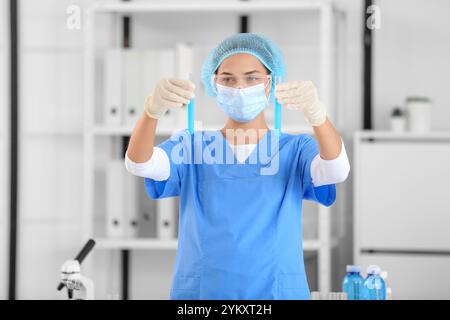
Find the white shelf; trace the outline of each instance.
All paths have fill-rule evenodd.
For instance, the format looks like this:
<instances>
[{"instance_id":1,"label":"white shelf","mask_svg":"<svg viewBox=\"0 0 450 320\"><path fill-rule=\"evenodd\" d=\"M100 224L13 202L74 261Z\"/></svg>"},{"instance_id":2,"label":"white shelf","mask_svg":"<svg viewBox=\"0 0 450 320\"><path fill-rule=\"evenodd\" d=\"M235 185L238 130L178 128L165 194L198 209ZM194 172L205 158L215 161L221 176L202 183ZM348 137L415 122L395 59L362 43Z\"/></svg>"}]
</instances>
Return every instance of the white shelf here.
<instances>
[{"instance_id":1,"label":"white shelf","mask_svg":"<svg viewBox=\"0 0 450 320\"><path fill-rule=\"evenodd\" d=\"M80 137L84 134L81 130L69 129L49 129L43 128L45 129L39 129L27 130L20 133L25 137L33 138L40 137L50 137L61 136L65 137L69 136Z\"/></svg>"},{"instance_id":2,"label":"white shelf","mask_svg":"<svg viewBox=\"0 0 450 320\"><path fill-rule=\"evenodd\" d=\"M94 135L101 136L110 136L127 135L131 135L134 126L119 126L121 127L103 126L99 125L93 127L92 132ZM167 128L157 127L156 132L157 135L170 135L175 132L181 130L185 129L183 128Z\"/></svg>"},{"instance_id":3,"label":"white shelf","mask_svg":"<svg viewBox=\"0 0 450 320\"><path fill-rule=\"evenodd\" d=\"M126 249L131 250L176 250L178 243L177 239L169 240L162 240L155 238L147 238L115 239L101 238L96 240L96 249L105 250L122 250ZM321 245L319 240L303 240L303 251L317 251L321 249ZM333 241L332 246L337 245L337 240Z\"/></svg>"},{"instance_id":4,"label":"white shelf","mask_svg":"<svg viewBox=\"0 0 450 320\"><path fill-rule=\"evenodd\" d=\"M369 138L373 138L387 140L446 140L450 139L450 131L433 131L426 133L404 132L398 133L400 132L384 131L374 131L366 130L364 131L356 132L355 135L357 137L369 139Z\"/></svg>"},{"instance_id":5,"label":"white shelf","mask_svg":"<svg viewBox=\"0 0 450 320\"><path fill-rule=\"evenodd\" d=\"M52 54L59 53L71 53L82 54L83 52L83 48L79 46L43 46L45 47L39 46L33 46L27 45L21 47L21 51L25 52L26 53L48 53Z\"/></svg>"},{"instance_id":6,"label":"white shelf","mask_svg":"<svg viewBox=\"0 0 450 320\"><path fill-rule=\"evenodd\" d=\"M128 249L139 249L168 250L176 250L178 242L177 239L171 240L163 240L154 238L118 239L110 239L104 238L96 240L96 249L121 249L119 250Z\"/></svg>"},{"instance_id":7,"label":"white shelf","mask_svg":"<svg viewBox=\"0 0 450 320\"><path fill-rule=\"evenodd\" d=\"M302 1L294 0L274 1L262 2L233 0L225 1L196 0L192 1L154 1L143 3L114 3L106 2L97 4L91 8L97 12L110 13L124 13L161 12L225 12L255 12L303 10L308 11L321 9L323 5L327 5L331 2L326 0Z\"/></svg>"},{"instance_id":8,"label":"white shelf","mask_svg":"<svg viewBox=\"0 0 450 320\"><path fill-rule=\"evenodd\" d=\"M320 244L319 240L303 240L302 244L303 246L303 250L306 251L316 251L320 250Z\"/></svg>"},{"instance_id":9,"label":"white shelf","mask_svg":"<svg viewBox=\"0 0 450 320\"><path fill-rule=\"evenodd\" d=\"M92 134L99 136L111 136L130 135L134 127L122 127L100 126L95 126L92 130ZM282 127L282 131L286 133L290 133L295 134L305 133L312 134L313 130L311 126L302 125L300 126L288 126ZM180 130L184 130L186 128L177 128L173 129L169 128L162 128L158 127L156 133L158 135L169 135ZM203 128L203 130L217 130L223 125L219 125L213 126Z\"/></svg>"},{"instance_id":10,"label":"white shelf","mask_svg":"<svg viewBox=\"0 0 450 320\"><path fill-rule=\"evenodd\" d=\"M94 135L101 136L108 136L127 135L131 135L131 133L133 129L132 127L121 127L101 126L97 126L93 127L92 132Z\"/></svg>"},{"instance_id":11,"label":"white shelf","mask_svg":"<svg viewBox=\"0 0 450 320\"><path fill-rule=\"evenodd\" d=\"M285 126L281 128L282 132L295 134L299 134L304 133L313 134L314 132L312 127L307 125L303 125L301 126Z\"/></svg>"},{"instance_id":12,"label":"white shelf","mask_svg":"<svg viewBox=\"0 0 450 320\"><path fill-rule=\"evenodd\" d=\"M303 241L303 250L306 251L320 251L323 246L320 241L321 240L310 239L306 239L304 240ZM331 239L330 243L330 247L333 248L337 246L339 242L338 239Z\"/></svg>"}]
</instances>

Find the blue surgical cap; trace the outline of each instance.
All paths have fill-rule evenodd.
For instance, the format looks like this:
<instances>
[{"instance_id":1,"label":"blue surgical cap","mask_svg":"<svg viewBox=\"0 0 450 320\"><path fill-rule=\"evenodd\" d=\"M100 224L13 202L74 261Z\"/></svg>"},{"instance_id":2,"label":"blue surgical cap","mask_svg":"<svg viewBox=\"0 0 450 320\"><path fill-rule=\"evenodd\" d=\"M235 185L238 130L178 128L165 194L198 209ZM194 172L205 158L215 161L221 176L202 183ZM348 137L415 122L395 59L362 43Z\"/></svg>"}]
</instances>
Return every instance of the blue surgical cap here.
<instances>
[{"instance_id":1,"label":"blue surgical cap","mask_svg":"<svg viewBox=\"0 0 450 320\"><path fill-rule=\"evenodd\" d=\"M274 97L275 79L284 81L285 73L285 67L282 55L280 50L276 44L268 38L264 36L250 33L238 33L225 39L215 48L210 52L203 64L201 74L201 78L206 90L206 93L210 96L215 97L217 93L212 80L212 76L224 60L229 56L240 53L246 53L255 56L270 72L272 76L272 82L269 100L272 101Z\"/></svg>"}]
</instances>

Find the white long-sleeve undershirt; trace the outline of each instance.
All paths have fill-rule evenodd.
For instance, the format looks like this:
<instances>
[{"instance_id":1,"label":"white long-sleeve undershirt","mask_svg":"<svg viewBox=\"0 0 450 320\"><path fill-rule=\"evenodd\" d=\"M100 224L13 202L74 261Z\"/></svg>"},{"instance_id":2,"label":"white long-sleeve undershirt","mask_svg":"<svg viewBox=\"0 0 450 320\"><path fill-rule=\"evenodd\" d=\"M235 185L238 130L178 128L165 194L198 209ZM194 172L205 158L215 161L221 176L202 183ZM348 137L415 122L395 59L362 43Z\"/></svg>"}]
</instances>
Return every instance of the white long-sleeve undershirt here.
<instances>
[{"instance_id":1,"label":"white long-sleeve undershirt","mask_svg":"<svg viewBox=\"0 0 450 320\"><path fill-rule=\"evenodd\" d=\"M339 183L345 181L350 171L350 166L343 141L341 151L338 157L332 160L323 160L318 153L312 161L310 170L313 184L316 187L326 185ZM170 161L165 151L158 147L154 147L152 156L149 160L143 163L134 163L128 156L127 152L125 156L125 166L128 172L139 177L150 178L157 181L163 181L168 179L170 175ZM239 163L243 163L257 145L255 144L234 145L232 148Z\"/></svg>"}]
</instances>

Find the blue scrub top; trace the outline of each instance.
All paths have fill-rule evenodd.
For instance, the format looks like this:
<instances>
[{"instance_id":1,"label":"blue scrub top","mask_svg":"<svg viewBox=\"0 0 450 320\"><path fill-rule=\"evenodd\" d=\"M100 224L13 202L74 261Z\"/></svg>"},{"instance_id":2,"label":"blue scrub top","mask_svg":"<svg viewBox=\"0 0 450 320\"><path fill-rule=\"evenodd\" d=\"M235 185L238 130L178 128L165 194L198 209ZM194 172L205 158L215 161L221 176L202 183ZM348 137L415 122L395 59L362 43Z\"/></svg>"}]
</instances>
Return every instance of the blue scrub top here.
<instances>
[{"instance_id":1,"label":"blue scrub top","mask_svg":"<svg viewBox=\"0 0 450 320\"><path fill-rule=\"evenodd\" d=\"M178 242L175 270L169 299L311 299L305 271L302 247L302 199L312 200L330 207L336 199L336 185L313 187L310 171L311 160L319 153L317 141L308 135L294 135L282 133L278 138L273 130L268 130L244 164L237 163L232 149L220 131L197 131L191 136L184 132L178 132L158 146L170 156L170 177L163 182L145 178L146 191L153 199L180 196ZM173 155L182 155L185 160L180 162L179 157ZM221 158L227 161L213 161ZM267 156L259 158L260 153ZM263 169L270 169L263 174Z\"/></svg>"}]
</instances>

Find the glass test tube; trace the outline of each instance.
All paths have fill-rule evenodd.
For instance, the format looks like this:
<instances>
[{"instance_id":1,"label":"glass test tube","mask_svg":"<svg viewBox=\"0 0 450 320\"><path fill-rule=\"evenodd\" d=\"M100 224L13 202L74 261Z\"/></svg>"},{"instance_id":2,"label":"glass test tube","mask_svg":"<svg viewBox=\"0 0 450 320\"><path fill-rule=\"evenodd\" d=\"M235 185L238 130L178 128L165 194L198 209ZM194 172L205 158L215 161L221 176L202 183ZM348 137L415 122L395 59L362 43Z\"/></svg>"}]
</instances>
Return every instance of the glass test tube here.
<instances>
[{"instance_id":1,"label":"glass test tube","mask_svg":"<svg viewBox=\"0 0 450 320\"><path fill-rule=\"evenodd\" d=\"M281 104L277 101L279 100L275 98L274 115L274 121L275 133L278 137L281 133ZM275 76L273 79L276 85L281 83L281 77L279 76Z\"/></svg>"},{"instance_id":2,"label":"glass test tube","mask_svg":"<svg viewBox=\"0 0 450 320\"><path fill-rule=\"evenodd\" d=\"M194 120L195 102L193 97L192 100L191 98L187 107L187 118L188 132L191 134L195 133L194 132ZM192 74L189 74L188 78L192 81Z\"/></svg>"}]
</instances>

